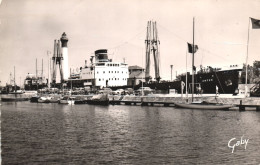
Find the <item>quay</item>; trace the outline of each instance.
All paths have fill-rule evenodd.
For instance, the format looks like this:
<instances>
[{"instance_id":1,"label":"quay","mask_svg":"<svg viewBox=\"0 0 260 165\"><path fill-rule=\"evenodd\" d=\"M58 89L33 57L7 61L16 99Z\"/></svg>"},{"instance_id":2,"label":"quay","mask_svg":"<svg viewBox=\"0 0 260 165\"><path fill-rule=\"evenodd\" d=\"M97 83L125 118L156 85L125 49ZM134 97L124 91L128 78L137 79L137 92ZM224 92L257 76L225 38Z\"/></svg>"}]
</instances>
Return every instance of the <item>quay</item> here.
<instances>
[{"instance_id":1,"label":"quay","mask_svg":"<svg viewBox=\"0 0 260 165\"><path fill-rule=\"evenodd\" d=\"M149 96L109 96L110 104L115 105L122 105L120 104L127 105L134 105L149 106L153 106L157 105L169 107L174 106L175 101L176 102L180 103L181 102L191 101L191 98L186 99L186 97L182 97L179 95L174 96L168 95L163 95L165 96L160 95L156 96L157 95L153 95ZM208 95L210 96L198 96L194 97L194 101L205 101L215 103L231 104L233 105L241 111L245 111L247 108L251 109L255 108L256 111L260 111L260 98L258 97L245 97L247 98L236 96L224 95L216 97L212 95Z\"/></svg>"},{"instance_id":2,"label":"quay","mask_svg":"<svg viewBox=\"0 0 260 165\"><path fill-rule=\"evenodd\" d=\"M110 95L108 96L109 100L109 104L114 105L127 105L150 106L155 106L174 107L176 102L177 103L191 102L191 96L189 93L188 97L183 97L186 95L176 94L152 94L150 95L141 96L129 95ZM214 103L231 104L235 106L230 109L235 109L241 111L249 110L253 110L260 111L260 97L254 97L234 96L230 95L226 94L226 95L222 94L217 96L217 97L213 94L209 95L203 94L205 95L195 95L194 97L194 101L204 101L212 103ZM8 95L8 97L6 97L6 95L1 96L3 102L6 98L10 99L7 101L24 101L29 100L29 98L36 94L34 93L24 93L26 94L21 94L16 96L14 100L14 95ZM91 99L94 95L72 95L72 97L78 97L84 99L82 100L87 100ZM50 95L59 98L62 96L60 95ZM48 93L47 95L44 96L48 96Z\"/></svg>"}]
</instances>

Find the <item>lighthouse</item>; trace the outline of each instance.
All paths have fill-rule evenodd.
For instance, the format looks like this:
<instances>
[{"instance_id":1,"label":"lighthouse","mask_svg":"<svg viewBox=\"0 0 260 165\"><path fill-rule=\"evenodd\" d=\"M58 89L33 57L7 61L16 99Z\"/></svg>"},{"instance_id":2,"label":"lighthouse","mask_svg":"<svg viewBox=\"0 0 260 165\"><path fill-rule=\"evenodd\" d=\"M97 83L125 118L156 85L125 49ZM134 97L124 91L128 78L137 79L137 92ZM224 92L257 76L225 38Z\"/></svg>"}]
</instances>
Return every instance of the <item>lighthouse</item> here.
<instances>
[{"instance_id":1,"label":"lighthouse","mask_svg":"<svg viewBox=\"0 0 260 165\"><path fill-rule=\"evenodd\" d=\"M66 33L64 32L61 37L60 40L62 44L62 50L61 54L62 52L63 62L63 76L64 80L68 80L69 76L70 76L69 73L69 67L68 52L68 46L67 48L68 39Z\"/></svg>"}]
</instances>

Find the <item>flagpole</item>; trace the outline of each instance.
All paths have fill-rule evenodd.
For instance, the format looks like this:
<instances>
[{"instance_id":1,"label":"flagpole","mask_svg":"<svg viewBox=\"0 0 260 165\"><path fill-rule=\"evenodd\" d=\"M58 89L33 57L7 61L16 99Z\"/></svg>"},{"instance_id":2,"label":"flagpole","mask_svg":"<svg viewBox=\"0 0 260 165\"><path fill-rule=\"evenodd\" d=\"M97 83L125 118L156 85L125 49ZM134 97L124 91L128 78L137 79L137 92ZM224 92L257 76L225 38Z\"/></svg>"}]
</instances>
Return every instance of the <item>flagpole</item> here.
<instances>
[{"instance_id":1,"label":"flagpole","mask_svg":"<svg viewBox=\"0 0 260 165\"><path fill-rule=\"evenodd\" d=\"M249 16L248 30L247 46L247 50L246 63L246 71L245 86L245 97L247 97L247 84L248 70L248 52L249 38L249 34L250 22L250 18Z\"/></svg>"},{"instance_id":2,"label":"flagpole","mask_svg":"<svg viewBox=\"0 0 260 165\"><path fill-rule=\"evenodd\" d=\"M194 88L194 49L195 51L194 46L194 16L193 18L193 41L192 56L192 102L193 102Z\"/></svg>"},{"instance_id":3,"label":"flagpole","mask_svg":"<svg viewBox=\"0 0 260 165\"><path fill-rule=\"evenodd\" d=\"M187 49L186 51L186 84L185 82L186 86L185 85L186 89L186 100L188 98L187 85L188 81L187 80Z\"/></svg>"}]
</instances>

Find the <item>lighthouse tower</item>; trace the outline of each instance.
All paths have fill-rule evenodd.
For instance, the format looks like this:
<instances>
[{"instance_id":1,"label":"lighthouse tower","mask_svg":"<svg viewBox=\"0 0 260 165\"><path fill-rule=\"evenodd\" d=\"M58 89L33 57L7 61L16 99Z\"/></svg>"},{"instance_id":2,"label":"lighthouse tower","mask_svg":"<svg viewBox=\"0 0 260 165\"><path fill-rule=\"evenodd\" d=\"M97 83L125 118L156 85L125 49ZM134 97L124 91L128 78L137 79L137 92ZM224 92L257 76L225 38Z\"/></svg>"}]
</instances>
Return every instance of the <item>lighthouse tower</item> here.
<instances>
[{"instance_id":1,"label":"lighthouse tower","mask_svg":"<svg viewBox=\"0 0 260 165\"><path fill-rule=\"evenodd\" d=\"M61 37L60 40L62 44L62 49L63 65L63 76L64 80L68 80L69 76L70 76L69 73L69 67L68 52L68 46L67 48L68 39L65 32L64 32Z\"/></svg>"}]
</instances>

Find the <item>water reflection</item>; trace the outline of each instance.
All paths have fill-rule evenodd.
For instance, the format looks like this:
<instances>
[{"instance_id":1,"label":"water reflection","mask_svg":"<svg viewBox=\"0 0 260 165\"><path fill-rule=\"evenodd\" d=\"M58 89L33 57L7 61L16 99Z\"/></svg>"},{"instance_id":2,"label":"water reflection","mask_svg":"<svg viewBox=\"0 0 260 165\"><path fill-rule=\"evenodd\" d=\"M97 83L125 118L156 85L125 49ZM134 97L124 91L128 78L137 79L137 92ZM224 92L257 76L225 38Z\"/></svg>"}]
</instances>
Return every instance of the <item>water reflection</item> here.
<instances>
[{"instance_id":1,"label":"water reflection","mask_svg":"<svg viewBox=\"0 0 260 165\"><path fill-rule=\"evenodd\" d=\"M26 102L14 104L6 103L1 106L2 114L2 146L3 164L15 164L20 163L24 164L45 163L51 164L57 162L61 164L239 164L242 162L255 162L260 161L258 156L260 143L259 137L260 133L259 122L260 116L260 112L218 111L210 111L190 110L161 107L119 106L107 106L81 105L35 104ZM246 150L239 148L232 155L230 150L227 146L228 141L233 137L239 138L243 135L247 136L250 140Z\"/></svg>"}]
</instances>

